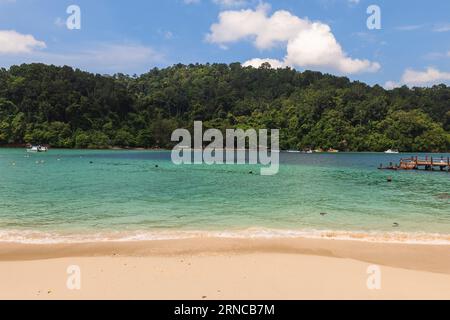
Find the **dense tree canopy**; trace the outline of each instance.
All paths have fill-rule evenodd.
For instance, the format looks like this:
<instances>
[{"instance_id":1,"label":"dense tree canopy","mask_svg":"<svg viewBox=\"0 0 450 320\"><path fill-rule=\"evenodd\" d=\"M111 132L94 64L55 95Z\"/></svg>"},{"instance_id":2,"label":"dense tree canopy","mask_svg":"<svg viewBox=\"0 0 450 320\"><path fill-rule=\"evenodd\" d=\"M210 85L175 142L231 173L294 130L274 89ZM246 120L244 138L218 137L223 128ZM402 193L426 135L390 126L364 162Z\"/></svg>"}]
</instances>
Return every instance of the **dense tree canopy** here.
<instances>
[{"instance_id":1,"label":"dense tree canopy","mask_svg":"<svg viewBox=\"0 0 450 320\"><path fill-rule=\"evenodd\" d=\"M203 120L205 128L264 128L281 129L280 145L284 149L333 148L345 151L383 151L389 148L397 148L403 151L450 151L450 88L444 85L427 88L409 88L403 87L388 91L377 85L372 87L360 82L352 82L346 78L311 71L299 72L288 68L275 70L265 65L258 69L234 64L178 65L163 69L154 69L138 78L120 74L109 76L88 73L68 67L59 67L40 64L26 64L0 70L0 145L35 143L68 148L102 148L110 146L135 147L171 147L170 136L175 128L192 128L194 120Z\"/></svg>"}]
</instances>

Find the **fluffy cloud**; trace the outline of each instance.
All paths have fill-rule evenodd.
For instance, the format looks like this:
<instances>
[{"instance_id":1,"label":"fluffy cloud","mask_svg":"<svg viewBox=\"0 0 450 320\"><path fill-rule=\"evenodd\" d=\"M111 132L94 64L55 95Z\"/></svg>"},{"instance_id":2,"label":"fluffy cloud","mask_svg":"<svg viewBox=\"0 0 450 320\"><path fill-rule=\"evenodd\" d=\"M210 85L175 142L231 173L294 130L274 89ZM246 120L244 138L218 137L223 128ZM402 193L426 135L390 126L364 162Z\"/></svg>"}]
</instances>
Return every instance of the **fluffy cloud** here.
<instances>
[{"instance_id":1,"label":"fluffy cloud","mask_svg":"<svg viewBox=\"0 0 450 320\"><path fill-rule=\"evenodd\" d=\"M403 74L400 82L389 81L384 85L388 89L392 89L398 87L402 85L406 85L410 87L419 86L429 86L445 82L450 81L450 72L443 72L437 69L432 67L428 67L425 71L419 71L411 69L407 69Z\"/></svg>"},{"instance_id":2,"label":"fluffy cloud","mask_svg":"<svg viewBox=\"0 0 450 320\"><path fill-rule=\"evenodd\" d=\"M388 81L384 84L384 88L388 90L392 90L393 89L401 86L398 82L392 81Z\"/></svg>"},{"instance_id":3,"label":"fluffy cloud","mask_svg":"<svg viewBox=\"0 0 450 320\"><path fill-rule=\"evenodd\" d=\"M438 83L444 81L450 80L450 72L442 72L435 68L430 67L423 71L418 71L411 69L406 70L402 77L402 83L413 86L416 85L420 86L421 85L429 85Z\"/></svg>"},{"instance_id":4,"label":"fluffy cloud","mask_svg":"<svg viewBox=\"0 0 450 320\"><path fill-rule=\"evenodd\" d=\"M270 7L266 4L261 4L255 10L249 9L243 10L225 11L220 13L218 23L212 25L210 32L206 38L208 42L217 44L224 47L228 44L243 40L252 41L255 47L261 50L266 50L281 45L285 46L287 51L284 61L270 59L277 65L299 66L305 68L330 69L349 74L365 72L374 72L380 69L379 63L367 60L353 59L346 54L334 36L329 26L321 22L313 22L307 19L300 18L287 11L281 10L269 15ZM251 65L260 60L253 59L244 64Z\"/></svg>"},{"instance_id":5,"label":"fluffy cloud","mask_svg":"<svg viewBox=\"0 0 450 320\"><path fill-rule=\"evenodd\" d=\"M296 37L288 42L287 50L286 63L290 65L296 65L306 67L320 68L324 66L345 73L353 74L363 72L377 72L380 68L379 63L371 62L367 60L353 59L347 56L340 45L336 40L329 26L321 23L312 23L307 29L299 31Z\"/></svg>"},{"instance_id":6,"label":"fluffy cloud","mask_svg":"<svg viewBox=\"0 0 450 320\"><path fill-rule=\"evenodd\" d=\"M279 68L283 68L287 66L282 62L278 60L274 59L268 59L270 58L265 59L255 58L245 62L243 65L244 67L251 66L257 68L261 66L261 65L265 63L269 63L271 66L271 67L276 69Z\"/></svg>"},{"instance_id":7,"label":"fluffy cloud","mask_svg":"<svg viewBox=\"0 0 450 320\"><path fill-rule=\"evenodd\" d=\"M0 30L0 54L9 54L30 53L36 49L41 49L46 48L45 42L39 41L35 39L32 35L27 35L21 34L13 30Z\"/></svg>"}]
</instances>

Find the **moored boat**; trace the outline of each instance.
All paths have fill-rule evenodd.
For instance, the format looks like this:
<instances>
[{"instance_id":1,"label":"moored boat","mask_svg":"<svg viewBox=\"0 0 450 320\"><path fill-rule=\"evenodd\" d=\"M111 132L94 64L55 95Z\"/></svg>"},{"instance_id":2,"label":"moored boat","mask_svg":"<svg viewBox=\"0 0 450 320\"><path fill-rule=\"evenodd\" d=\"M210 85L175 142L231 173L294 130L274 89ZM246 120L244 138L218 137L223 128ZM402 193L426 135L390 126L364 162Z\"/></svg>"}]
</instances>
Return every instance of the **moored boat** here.
<instances>
[{"instance_id":1,"label":"moored boat","mask_svg":"<svg viewBox=\"0 0 450 320\"><path fill-rule=\"evenodd\" d=\"M389 150L385 151L386 154L397 154L400 152L397 150L391 149L387 149Z\"/></svg>"},{"instance_id":2,"label":"moored boat","mask_svg":"<svg viewBox=\"0 0 450 320\"><path fill-rule=\"evenodd\" d=\"M43 152L47 152L48 150L48 148L44 146L38 145L36 146L32 146L29 148L27 148L27 152L34 153Z\"/></svg>"}]
</instances>

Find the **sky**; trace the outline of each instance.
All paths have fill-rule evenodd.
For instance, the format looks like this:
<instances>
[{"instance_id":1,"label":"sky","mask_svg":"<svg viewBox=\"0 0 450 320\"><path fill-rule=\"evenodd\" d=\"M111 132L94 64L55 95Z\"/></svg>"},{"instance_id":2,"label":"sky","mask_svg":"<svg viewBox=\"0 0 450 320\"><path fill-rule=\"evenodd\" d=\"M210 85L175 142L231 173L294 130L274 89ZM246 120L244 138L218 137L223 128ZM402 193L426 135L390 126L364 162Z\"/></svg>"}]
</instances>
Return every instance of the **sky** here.
<instances>
[{"instance_id":1,"label":"sky","mask_svg":"<svg viewBox=\"0 0 450 320\"><path fill-rule=\"evenodd\" d=\"M267 61L275 68L288 66L300 71L311 70L325 72L365 82L371 85L378 84L390 89L401 85L416 86L429 86L441 83L450 84L450 1L445 0L215 0L45 0L0 0L0 67L6 68L16 64L36 62L71 66L95 73L110 74L118 73L141 74L155 67L164 67L179 63L226 63L239 62L256 67Z\"/></svg>"}]
</instances>

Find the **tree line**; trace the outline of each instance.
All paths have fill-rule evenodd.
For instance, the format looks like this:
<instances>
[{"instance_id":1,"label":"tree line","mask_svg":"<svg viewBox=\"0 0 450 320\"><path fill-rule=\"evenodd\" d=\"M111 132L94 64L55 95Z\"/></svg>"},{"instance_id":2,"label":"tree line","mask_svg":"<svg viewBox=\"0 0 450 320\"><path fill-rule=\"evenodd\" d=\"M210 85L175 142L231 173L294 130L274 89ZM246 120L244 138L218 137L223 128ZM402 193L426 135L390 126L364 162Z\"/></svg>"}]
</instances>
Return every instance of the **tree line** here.
<instances>
[{"instance_id":1,"label":"tree line","mask_svg":"<svg viewBox=\"0 0 450 320\"><path fill-rule=\"evenodd\" d=\"M390 90L341 77L309 71L299 72L289 68L274 70L267 63L259 68L245 67L238 63L230 64L206 64L176 65L162 69L155 68L141 76L93 74L66 66L62 67L40 64L25 64L0 70L0 145L48 144L53 147L68 148L107 148L112 146L125 147L170 148L174 143L170 141L172 131L178 128L192 129L194 121L203 121L205 129L212 128L224 130L229 128L280 129L280 148L285 149L337 149L343 151L383 151L392 147L401 151L444 152L450 150L450 88L443 84L427 88L409 88L405 86Z\"/></svg>"}]
</instances>

